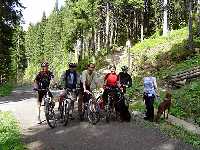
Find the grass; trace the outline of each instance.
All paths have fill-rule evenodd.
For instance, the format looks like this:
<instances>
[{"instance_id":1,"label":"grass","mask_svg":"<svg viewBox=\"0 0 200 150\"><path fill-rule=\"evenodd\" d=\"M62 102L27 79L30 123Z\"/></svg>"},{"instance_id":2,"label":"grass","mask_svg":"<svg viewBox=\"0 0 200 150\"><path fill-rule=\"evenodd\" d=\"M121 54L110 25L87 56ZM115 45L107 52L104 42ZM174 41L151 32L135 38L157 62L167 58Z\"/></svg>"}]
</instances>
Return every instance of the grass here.
<instances>
[{"instance_id":1,"label":"grass","mask_svg":"<svg viewBox=\"0 0 200 150\"><path fill-rule=\"evenodd\" d=\"M180 118L189 119L193 121L191 122L200 126L200 89L200 81L196 80L192 81L190 83L183 87L179 89L173 91L173 103L171 111L171 114Z\"/></svg>"},{"instance_id":2,"label":"grass","mask_svg":"<svg viewBox=\"0 0 200 150\"><path fill-rule=\"evenodd\" d=\"M173 125L161 119L159 124L157 124L153 122L150 122L143 120L138 121L143 124L140 125L142 125L149 128L157 128L163 133L167 135L172 138L179 139L180 139L186 143L189 144L194 145L192 146L196 149L200 149L200 135L194 134L184 129L183 127L179 126ZM145 104L140 101L130 105L130 109L133 110L143 112L145 111Z\"/></svg>"},{"instance_id":3,"label":"grass","mask_svg":"<svg viewBox=\"0 0 200 150\"><path fill-rule=\"evenodd\" d=\"M143 121L143 125L146 127L154 128L158 128L161 132L167 135L172 138L179 139L188 144L192 145L194 149L200 149L200 136L196 134L194 134L186 130L182 127L181 126L173 125L169 123L162 120L159 124L154 123L146 121Z\"/></svg>"},{"instance_id":4,"label":"grass","mask_svg":"<svg viewBox=\"0 0 200 150\"><path fill-rule=\"evenodd\" d=\"M185 28L187 27L183 28L179 30L175 30L170 32L168 36L153 36L151 37L152 38L146 39L141 43L136 44L131 50L131 51L135 53L135 52L138 53L144 52L149 49L152 48L154 48L162 44L170 43L168 44L178 43L183 40L186 39L186 38L188 34L187 28ZM162 50L161 48L160 50Z\"/></svg>"},{"instance_id":5,"label":"grass","mask_svg":"<svg viewBox=\"0 0 200 150\"><path fill-rule=\"evenodd\" d=\"M17 122L11 113L7 112L0 112L0 150L21 150L25 149L25 148L21 141L20 129L18 124Z\"/></svg>"},{"instance_id":6,"label":"grass","mask_svg":"<svg viewBox=\"0 0 200 150\"><path fill-rule=\"evenodd\" d=\"M0 98L2 96L6 96L10 94L12 91L13 87L11 83L7 83L0 86Z\"/></svg>"},{"instance_id":7,"label":"grass","mask_svg":"<svg viewBox=\"0 0 200 150\"><path fill-rule=\"evenodd\" d=\"M195 149L200 149L200 136L196 134L194 134L190 132L185 130L183 127L179 126L175 126L170 124L166 122L162 122L164 123L161 123L159 129L160 127L161 132L162 132L168 135L173 138L178 138L182 140L186 143L193 145Z\"/></svg>"}]
</instances>

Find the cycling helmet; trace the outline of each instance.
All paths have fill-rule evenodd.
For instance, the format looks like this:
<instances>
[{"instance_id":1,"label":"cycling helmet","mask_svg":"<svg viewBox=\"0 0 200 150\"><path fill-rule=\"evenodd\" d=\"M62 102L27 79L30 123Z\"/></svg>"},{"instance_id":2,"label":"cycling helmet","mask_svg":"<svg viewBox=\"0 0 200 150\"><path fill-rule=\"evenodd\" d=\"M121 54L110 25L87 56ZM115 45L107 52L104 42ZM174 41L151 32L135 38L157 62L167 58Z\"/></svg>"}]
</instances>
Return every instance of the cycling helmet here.
<instances>
[{"instance_id":1,"label":"cycling helmet","mask_svg":"<svg viewBox=\"0 0 200 150\"><path fill-rule=\"evenodd\" d=\"M121 67L122 71L128 71L128 67L127 66L123 66Z\"/></svg>"},{"instance_id":2,"label":"cycling helmet","mask_svg":"<svg viewBox=\"0 0 200 150\"><path fill-rule=\"evenodd\" d=\"M109 69L114 68L115 68L116 71L116 66L113 64L109 66Z\"/></svg>"},{"instance_id":3,"label":"cycling helmet","mask_svg":"<svg viewBox=\"0 0 200 150\"><path fill-rule=\"evenodd\" d=\"M43 62L41 65L41 67L48 67L49 66L48 62Z\"/></svg>"},{"instance_id":4,"label":"cycling helmet","mask_svg":"<svg viewBox=\"0 0 200 150\"><path fill-rule=\"evenodd\" d=\"M69 66L71 68L77 67L77 64L75 63L70 63Z\"/></svg>"}]
</instances>

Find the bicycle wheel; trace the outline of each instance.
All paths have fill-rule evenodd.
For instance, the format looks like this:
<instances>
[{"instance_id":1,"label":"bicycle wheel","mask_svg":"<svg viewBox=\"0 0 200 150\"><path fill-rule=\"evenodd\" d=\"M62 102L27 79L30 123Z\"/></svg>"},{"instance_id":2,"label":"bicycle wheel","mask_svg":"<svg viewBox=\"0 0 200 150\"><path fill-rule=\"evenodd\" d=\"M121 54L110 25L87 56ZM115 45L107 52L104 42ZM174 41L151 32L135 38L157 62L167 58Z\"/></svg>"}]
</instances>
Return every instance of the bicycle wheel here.
<instances>
[{"instance_id":1,"label":"bicycle wheel","mask_svg":"<svg viewBox=\"0 0 200 150\"><path fill-rule=\"evenodd\" d=\"M70 106L71 108L70 103L68 103L67 99L66 102L64 105L63 118L63 124L65 127L68 123L69 117Z\"/></svg>"},{"instance_id":2,"label":"bicycle wheel","mask_svg":"<svg viewBox=\"0 0 200 150\"><path fill-rule=\"evenodd\" d=\"M50 103L46 103L45 108L45 115L47 122L47 123L51 128L55 128L56 126L56 119L54 110L54 106Z\"/></svg>"},{"instance_id":3,"label":"bicycle wheel","mask_svg":"<svg viewBox=\"0 0 200 150\"><path fill-rule=\"evenodd\" d=\"M88 116L87 116L90 123L95 125L96 124L99 122L100 118L100 114L99 109L101 108L99 108L97 103L90 102L88 106L88 111L87 109L88 113Z\"/></svg>"},{"instance_id":4,"label":"bicycle wheel","mask_svg":"<svg viewBox=\"0 0 200 150\"><path fill-rule=\"evenodd\" d=\"M110 120L111 116L111 109L110 104L111 98L108 94L108 102L106 106L105 105L105 109L106 117L105 115L106 119L107 124Z\"/></svg>"},{"instance_id":5,"label":"bicycle wheel","mask_svg":"<svg viewBox=\"0 0 200 150\"><path fill-rule=\"evenodd\" d=\"M60 114L60 118L63 119L64 111L64 102L62 102L60 108L59 107Z\"/></svg>"}]
</instances>

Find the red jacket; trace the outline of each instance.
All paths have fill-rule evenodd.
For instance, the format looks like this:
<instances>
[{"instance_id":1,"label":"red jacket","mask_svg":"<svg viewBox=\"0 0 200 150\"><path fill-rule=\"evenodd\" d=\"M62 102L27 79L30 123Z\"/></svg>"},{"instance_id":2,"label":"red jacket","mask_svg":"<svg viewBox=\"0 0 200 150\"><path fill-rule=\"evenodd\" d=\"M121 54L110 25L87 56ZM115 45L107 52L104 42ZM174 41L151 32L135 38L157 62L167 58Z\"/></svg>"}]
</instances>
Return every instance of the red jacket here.
<instances>
[{"instance_id":1,"label":"red jacket","mask_svg":"<svg viewBox=\"0 0 200 150\"><path fill-rule=\"evenodd\" d=\"M105 76L104 81L106 81L106 86L117 86L118 76L116 73L109 73Z\"/></svg>"}]
</instances>

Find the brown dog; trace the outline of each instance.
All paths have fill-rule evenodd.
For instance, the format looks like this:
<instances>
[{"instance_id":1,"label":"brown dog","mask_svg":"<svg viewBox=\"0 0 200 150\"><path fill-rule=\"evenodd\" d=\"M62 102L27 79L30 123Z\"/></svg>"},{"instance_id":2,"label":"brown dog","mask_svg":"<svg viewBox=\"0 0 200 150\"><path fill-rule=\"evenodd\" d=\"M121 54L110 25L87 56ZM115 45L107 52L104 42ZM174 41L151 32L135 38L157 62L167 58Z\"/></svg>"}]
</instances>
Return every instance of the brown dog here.
<instances>
[{"instance_id":1,"label":"brown dog","mask_svg":"<svg viewBox=\"0 0 200 150\"><path fill-rule=\"evenodd\" d=\"M167 92L165 96L164 101L161 103L160 104L158 108L157 117L156 118L156 122L158 122L162 114L164 113L164 120L165 118L165 111L168 110L167 114L167 118L168 118L169 110L170 112L171 101L171 97L172 97L171 93Z\"/></svg>"}]
</instances>

